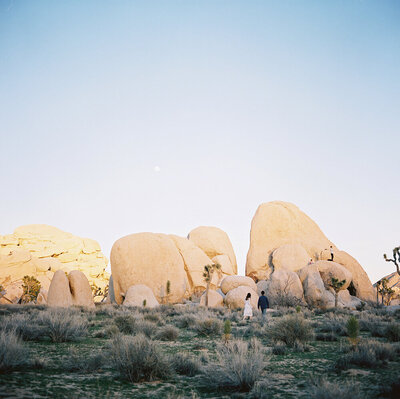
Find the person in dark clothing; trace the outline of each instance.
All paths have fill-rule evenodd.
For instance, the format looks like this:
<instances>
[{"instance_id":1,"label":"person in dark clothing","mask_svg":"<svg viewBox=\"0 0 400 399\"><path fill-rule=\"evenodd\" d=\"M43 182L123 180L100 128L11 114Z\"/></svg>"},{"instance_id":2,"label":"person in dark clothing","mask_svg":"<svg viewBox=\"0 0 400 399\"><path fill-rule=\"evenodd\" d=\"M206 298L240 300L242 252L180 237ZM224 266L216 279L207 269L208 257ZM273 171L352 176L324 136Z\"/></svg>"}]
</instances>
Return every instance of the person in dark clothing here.
<instances>
[{"instance_id":1,"label":"person in dark clothing","mask_svg":"<svg viewBox=\"0 0 400 399\"><path fill-rule=\"evenodd\" d=\"M265 295L265 291L261 291L261 296L259 297L258 304L258 309L261 309L263 319L264 318L265 318L266 313L266 309L269 308L269 303L268 299Z\"/></svg>"},{"instance_id":2,"label":"person in dark clothing","mask_svg":"<svg viewBox=\"0 0 400 399\"><path fill-rule=\"evenodd\" d=\"M333 247L331 245L330 247L330 251L331 257L330 261L333 261L334 257Z\"/></svg>"}]
</instances>

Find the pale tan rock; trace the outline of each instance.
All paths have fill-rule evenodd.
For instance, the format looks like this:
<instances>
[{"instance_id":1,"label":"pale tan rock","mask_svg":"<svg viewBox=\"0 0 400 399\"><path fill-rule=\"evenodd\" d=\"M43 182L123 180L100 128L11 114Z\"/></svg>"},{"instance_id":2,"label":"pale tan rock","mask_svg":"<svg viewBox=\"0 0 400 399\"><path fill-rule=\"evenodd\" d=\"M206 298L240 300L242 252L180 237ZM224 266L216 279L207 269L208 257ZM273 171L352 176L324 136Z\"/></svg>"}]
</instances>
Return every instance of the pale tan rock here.
<instances>
[{"instance_id":1,"label":"pale tan rock","mask_svg":"<svg viewBox=\"0 0 400 399\"><path fill-rule=\"evenodd\" d=\"M271 266L271 255L275 249L287 244L299 244L305 249L309 257L315 259L319 258L320 251L333 245L324 235L315 222L314 222L296 206L290 203L277 201L261 204L258 208L251 224L250 243L246 266L246 275L251 277L256 280L260 280L265 279Z\"/></svg>"},{"instance_id":2,"label":"pale tan rock","mask_svg":"<svg viewBox=\"0 0 400 399\"><path fill-rule=\"evenodd\" d=\"M238 286L227 293L224 300L227 307L231 309L240 309L244 308L244 305L247 294L250 293L251 295L251 303L253 310L253 312L257 310L258 298L257 292L248 286Z\"/></svg>"},{"instance_id":3,"label":"pale tan rock","mask_svg":"<svg viewBox=\"0 0 400 399\"><path fill-rule=\"evenodd\" d=\"M340 290L344 290L348 288L352 280L352 275L350 271L343 266L335 262L331 261L321 260L323 261L317 261L315 264L318 269L322 279L324 283L327 288L331 286L331 282L332 278L336 278L340 281L345 280L345 283Z\"/></svg>"},{"instance_id":4,"label":"pale tan rock","mask_svg":"<svg viewBox=\"0 0 400 399\"><path fill-rule=\"evenodd\" d=\"M189 233L188 238L195 243L195 245L204 251L209 258L213 258L219 255L227 255L229 258L232 266L233 274L237 274L237 264L236 259L232 245L228 236L224 231L216 227L206 226L201 226L194 229Z\"/></svg>"},{"instance_id":5,"label":"pale tan rock","mask_svg":"<svg viewBox=\"0 0 400 399\"><path fill-rule=\"evenodd\" d=\"M169 236L176 246L182 257L189 285L189 295L201 293L206 287L206 283L203 276L204 270L204 266L212 264L212 260L198 247L191 241L185 238L174 235L169 235ZM218 277L218 273L214 273L211 283L211 288L214 289L217 287L219 278Z\"/></svg>"},{"instance_id":6,"label":"pale tan rock","mask_svg":"<svg viewBox=\"0 0 400 399\"><path fill-rule=\"evenodd\" d=\"M257 285L257 293L260 297L263 290L266 295L268 288L268 281L266 280L261 280L259 281L258 281L256 285Z\"/></svg>"},{"instance_id":7,"label":"pale tan rock","mask_svg":"<svg viewBox=\"0 0 400 399\"><path fill-rule=\"evenodd\" d=\"M218 255L212 258L212 262L215 264L220 264L221 268L221 272L225 275L235 275L236 273L234 267L233 267L228 255L223 254L225 255Z\"/></svg>"},{"instance_id":8,"label":"pale tan rock","mask_svg":"<svg viewBox=\"0 0 400 399\"><path fill-rule=\"evenodd\" d=\"M272 304L280 304L281 297L292 297L296 298L301 301L303 300L303 287L300 280L298 276L295 272L289 270L281 269L273 272L270 277L266 284L267 288L266 293Z\"/></svg>"},{"instance_id":9,"label":"pale tan rock","mask_svg":"<svg viewBox=\"0 0 400 399\"><path fill-rule=\"evenodd\" d=\"M318 270L313 270L311 269L304 279L303 284L304 293L304 297L306 301L310 306L322 308L329 308L334 307L335 300L334 299L334 294L326 289L322 279Z\"/></svg>"},{"instance_id":10,"label":"pale tan rock","mask_svg":"<svg viewBox=\"0 0 400 399\"><path fill-rule=\"evenodd\" d=\"M41 288L37 297L36 302L38 304L47 304L47 300L48 292L47 290Z\"/></svg>"},{"instance_id":11,"label":"pale tan rock","mask_svg":"<svg viewBox=\"0 0 400 399\"><path fill-rule=\"evenodd\" d=\"M54 275L51 283L49 289L47 297L47 305L55 307L69 307L73 304L72 300L72 296L70 290L69 281L64 271L58 270Z\"/></svg>"},{"instance_id":12,"label":"pale tan rock","mask_svg":"<svg viewBox=\"0 0 400 399\"><path fill-rule=\"evenodd\" d=\"M350 255L344 251L340 251L334 248L334 262L339 263L352 273L352 281L354 288L356 292L356 296L361 299L367 301L373 301L375 297L375 293L371 282L368 276L360 264ZM324 250L321 254L321 259L330 259L330 250Z\"/></svg>"},{"instance_id":13,"label":"pale tan rock","mask_svg":"<svg viewBox=\"0 0 400 399\"><path fill-rule=\"evenodd\" d=\"M213 308L219 307L223 307L224 303L224 298L221 294L214 290L209 290L208 295L208 307ZM205 291L200 298L200 306L206 306L206 298Z\"/></svg>"},{"instance_id":14,"label":"pale tan rock","mask_svg":"<svg viewBox=\"0 0 400 399\"><path fill-rule=\"evenodd\" d=\"M0 303L3 304L10 304L10 302L14 304L17 304L20 299L23 295L22 280L20 281L16 281L10 284L6 285L6 287L3 286L6 292L3 298L0 299Z\"/></svg>"},{"instance_id":15,"label":"pale tan rock","mask_svg":"<svg viewBox=\"0 0 400 399\"><path fill-rule=\"evenodd\" d=\"M182 300L187 289L186 284L186 276L184 263L181 255L171 238L164 234L144 233L136 233L121 238L114 243L111 252L111 268L113 277L115 298L117 303L122 304L122 294L125 294L130 286L139 284L143 284L151 288L155 296L159 302L168 301L171 303L176 303ZM166 287L168 279L170 282L170 294L167 299Z\"/></svg>"},{"instance_id":16,"label":"pale tan rock","mask_svg":"<svg viewBox=\"0 0 400 399\"><path fill-rule=\"evenodd\" d=\"M230 291L240 286L247 286L253 290L253 291L257 292L257 287L255 282L251 278L244 276L227 276L222 280L221 285L220 287L223 293L226 294Z\"/></svg>"},{"instance_id":17,"label":"pale tan rock","mask_svg":"<svg viewBox=\"0 0 400 399\"><path fill-rule=\"evenodd\" d=\"M272 256L272 262L274 270L285 269L285 270L296 271L307 265L310 260L310 257L306 250L301 245L296 243L297 244L286 244L279 247L273 251Z\"/></svg>"},{"instance_id":18,"label":"pale tan rock","mask_svg":"<svg viewBox=\"0 0 400 399\"><path fill-rule=\"evenodd\" d=\"M339 291L338 296L338 304L342 307L348 308L354 310L356 310L358 306L360 306L362 301L358 298L354 296L351 296L348 290L347 289L345 290Z\"/></svg>"},{"instance_id":19,"label":"pale tan rock","mask_svg":"<svg viewBox=\"0 0 400 399\"><path fill-rule=\"evenodd\" d=\"M159 306L159 303L156 298L153 292L150 288L142 284L130 286L127 291L124 299L123 306L132 306L152 308Z\"/></svg>"},{"instance_id":20,"label":"pale tan rock","mask_svg":"<svg viewBox=\"0 0 400 399\"><path fill-rule=\"evenodd\" d=\"M92 292L89 282L87 278L83 272L76 270L69 272L68 277L70 290L72 297L72 301L73 305L87 307L94 307L94 304Z\"/></svg>"}]
</instances>

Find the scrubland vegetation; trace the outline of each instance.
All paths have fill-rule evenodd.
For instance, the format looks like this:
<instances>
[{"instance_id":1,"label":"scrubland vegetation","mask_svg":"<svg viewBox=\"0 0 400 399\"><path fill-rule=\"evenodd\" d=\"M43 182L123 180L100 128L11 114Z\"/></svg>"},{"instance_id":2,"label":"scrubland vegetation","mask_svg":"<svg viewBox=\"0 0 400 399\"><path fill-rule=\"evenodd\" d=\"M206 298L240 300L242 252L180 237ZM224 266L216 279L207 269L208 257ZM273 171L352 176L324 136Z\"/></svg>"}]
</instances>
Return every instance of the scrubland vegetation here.
<instances>
[{"instance_id":1,"label":"scrubland vegetation","mask_svg":"<svg viewBox=\"0 0 400 399\"><path fill-rule=\"evenodd\" d=\"M225 309L205 309L192 304L174 306L164 305L156 309L125 308L108 305L101 305L92 310L79 309L50 309L43 306L12 306L4 305L0 307L0 397L75 398L146 398L198 398L202 397L237 398L311 398L325 399L399 397L400 381L400 313L367 306L361 312L339 309L327 311L307 308L279 307L269 314L264 322L258 315L250 321L242 320L242 312Z\"/></svg>"}]
</instances>

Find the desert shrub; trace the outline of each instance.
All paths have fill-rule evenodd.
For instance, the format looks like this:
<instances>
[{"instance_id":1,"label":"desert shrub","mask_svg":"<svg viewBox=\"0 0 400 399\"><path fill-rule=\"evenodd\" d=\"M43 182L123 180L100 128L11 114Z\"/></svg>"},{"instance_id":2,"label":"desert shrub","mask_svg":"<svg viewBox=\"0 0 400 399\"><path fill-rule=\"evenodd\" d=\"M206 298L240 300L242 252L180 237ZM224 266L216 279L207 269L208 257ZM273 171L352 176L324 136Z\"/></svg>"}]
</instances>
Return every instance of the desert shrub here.
<instances>
[{"instance_id":1,"label":"desert shrub","mask_svg":"<svg viewBox=\"0 0 400 399\"><path fill-rule=\"evenodd\" d=\"M144 320L140 314L138 318L133 315L128 313L126 314L121 314L115 317L114 320L115 325L116 325L121 333L134 335L137 334L143 334L150 337L154 334L155 330L154 323Z\"/></svg>"},{"instance_id":2,"label":"desert shrub","mask_svg":"<svg viewBox=\"0 0 400 399\"><path fill-rule=\"evenodd\" d=\"M311 340L313 337L313 331L310 322L306 321L301 315L295 314L293 315L285 316L281 319L268 328L268 334L273 341L278 342L282 342L291 347L294 347L297 342L304 344Z\"/></svg>"},{"instance_id":3,"label":"desert shrub","mask_svg":"<svg viewBox=\"0 0 400 399\"><path fill-rule=\"evenodd\" d=\"M255 399L268 399L273 398L273 395L269 392L271 383L267 380L260 380L262 381L257 381L254 385L250 393L250 398Z\"/></svg>"},{"instance_id":4,"label":"desert shrub","mask_svg":"<svg viewBox=\"0 0 400 399\"><path fill-rule=\"evenodd\" d=\"M391 323L385 328L384 333L384 337L388 339L389 341L394 342L399 342L400 340L400 324L396 323Z\"/></svg>"},{"instance_id":5,"label":"desert shrub","mask_svg":"<svg viewBox=\"0 0 400 399\"><path fill-rule=\"evenodd\" d=\"M295 309L297 305L298 306L302 305L303 301L290 293L286 293L282 291L280 291L273 295L270 295L269 297L271 304L278 306L286 307L289 309Z\"/></svg>"},{"instance_id":6,"label":"desert shrub","mask_svg":"<svg viewBox=\"0 0 400 399\"><path fill-rule=\"evenodd\" d=\"M174 320L175 325L179 328L194 328L197 320L195 316L191 314L186 314L188 315L183 315L177 316Z\"/></svg>"},{"instance_id":7,"label":"desert shrub","mask_svg":"<svg viewBox=\"0 0 400 399\"><path fill-rule=\"evenodd\" d=\"M71 348L66 356L64 356L61 362L62 368L67 371L90 372L97 371L105 367L106 362L106 358L102 352L92 353L88 355L81 355L77 348Z\"/></svg>"},{"instance_id":8,"label":"desert shrub","mask_svg":"<svg viewBox=\"0 0 400 399\"><path fill-rule=\"evenodd\" d=\"M273 345L272 349L272 353L275 355L285 355L287 351L287 346L281 343L277 343Z\"/></svg>"},{"instance_id":9,"label":"desert shrub","mask_svg":"<svg viewBox=\"0 0 400 399\"><path fill-rule=\"evenodd\" d=\"M349 384L341 382L340 383L330 382L324 379L319 380L315 381L311 388L310 393L310 397L313 399L360 399L361 397L358 387L353 384Z\"/></svg>"},{"instance_id":10,"label":"desert shrub","mask_svg":"<svg viewBox=\"0 0 400 399\"><path fill-rule=\"evenodd\" d=\"M206 365L203 370L203 379L207 386L215 389L226 390L230 390L247 391L251 390L255 383L260 377L265 367L264 360L264 356L261 345L258 340L254 339L248 342L238 340L232 341L224 345L220 344L217 348L217 360Z\"/></svg>"},{"instance_id":11,"label":"desert shrub","mask_svg":"<svg viewBox=\"0 0 400 399\"><path fill-rule=\"evenodd\" d=\"M223 329L223 325L222 321L214 318L207 318L205 319L200 319L196 321L196 323L195 328L199 335L210 336L215 336L221 334Z\"/></svg>"},{"instance_id":12,"label":"desert shrub","mask_svg":"<svg viewBox=\"0 0 400 399\"><path fill-rule=\"evenodd\" d=\"M261 325L256 323L252 323L252 324L248 326L243 330L242 335L245 338L249 338L253 337L262 338L264 335L265 337L265 330Z\"/></svg>"},{"instance_id":13,"label":"desert shrub","mask_svg":"<svg viewBox=\"0 0 400 399\"><path fill-rule=\"evenodd\" d=\"M75 313L65 309L51 309L39 314L38 321L43 328L43 334L49 337L52 342L64 342L73 341L86 336L88 332L87 327L87 320Z\"/></svg>"},{"instance_id":14,"label":"desert shrub","mask_svg":"<svg viewBox=\"0 0 400 399\"><path fill-rule=\"evenodd\" d=\"M95 332L94 332L92 336L95 338L110 338L115 335L119 333L121 333L116 325L112 325L105 328L98 330Z\"/></svg>"},{"instance_id":15,"label":"desert shrub","mask_svg":"<svg viewBox=\"0 0 400 399\"><path fill-rule=\"evenodd\" d=\"M180 352L182 353L177 353L171 357L171 363L174 369L178 374L190 376L194 376L200 372L201 364L199 360L193 356L185 352Z\"/></svg>"},{"instance_id":16,"label":"desert shrub","mask_svg":"<svg viewBox=\"0 0 400 399\"><path fill-rule=\"evenodd\" d=\"M354 342L357 340L359 333L359 323L356 317L355 316L351 316L348 320L346 324L346 329L348 337Z\"/></svg>"},{"instance_id":17,"label":"desert shrub","mask_svg":"<svg viewBox=\"0 0 400 399\"><path fill-rule=\"evenodd\" d=\"M9 371L23 366L27 364L29 357L29 353L28 349L24 346L20 338L15 331L0 331L0 372Z\"/></svg>"},{"instance_id":18,"label":"desert shrub","mask_svg":"<svg viewBox=\"0 0 400 399\"><path fill-rule=\"evenodd\" d=\"M21 298L21 302L23 303L27 303L32 302L36 300L40 290L41 286L41 284L39 280L38 280L33 276L27 276L27 275L23 277L23 282L22 286L23 290L23 294Z\"/></svg>"},{"instance_id":19,"label":"desert shrub","mask_svg":"<svg viewBox=\"0 0 400 399\"><path fill-rule=\"evenodd\" d=\"M333 317L331 318L327 318L317 325L317 331L327 333L336 334L334 335L344 336L347 334L344 319L341 317Z\"/></svg>"},{"instance_id":20,"label":"desert shrub","mask_svg":"<svg viewBox=\"0 0 400 399\"><path fill-rule=\"evenodd\" d=\"M0 329L4 331L13 331L17 333L23 340L27 341L31 340L32 341L37 340L42 337L43 333L42 328L38 323L38 313L22 313L20 314L13 314L10 316L3 319Z\"/></svg>"},{"instance_id":21,"label":"desert shrub","mask_svg":"<svg viewBox=\"0 0 400 399\"><path fill-rule=\"evenodd\" d=\"M170 325L163 327L158 333L156 337L157 337L157 339L164 341L176 341L179 335L179 329L176 328L176 327Z\"/></svg>"},{"instance_id":22,"label":"desert shrub","mask_svg":"<svg viewBox=\"0 0 400 399\"><path fill-rule=\"evenodd\" d=\"M144 315L144 320L152 322L160 325L163 324L163 320L161 318L159 314L155 313L149 313Z\"/></svg>"},{"instance_id":23,"label":"desert shrub","mask_svg":"<svg viewBox=\"0 0 400 399\"><path fill-rule=\"evenodd\" d=\"M135 336L125 336L119 335L115 336L111 343L109 354L113 365L119 372L122 377L127 379L132 382L147 381L152 381L156 379L163 379L167 377L171 374L171 366L159 349L156 343L150 340L142 334Z\"/></svg>"},{"instance_id":24,"label":"desert shrub","mask_svg":"<svg viewBox=\"0 0 400 399\"><path fill-rule=\"evenodd\" d=\"M349 347L347 353L339 358L336 363L336 368L340 370L347 369L354 366L369 368L374 368L382 366L386 362L395 359L397 355L390 344L370 340L366 340L355 346Z\"/></svg>"}]
</instances>

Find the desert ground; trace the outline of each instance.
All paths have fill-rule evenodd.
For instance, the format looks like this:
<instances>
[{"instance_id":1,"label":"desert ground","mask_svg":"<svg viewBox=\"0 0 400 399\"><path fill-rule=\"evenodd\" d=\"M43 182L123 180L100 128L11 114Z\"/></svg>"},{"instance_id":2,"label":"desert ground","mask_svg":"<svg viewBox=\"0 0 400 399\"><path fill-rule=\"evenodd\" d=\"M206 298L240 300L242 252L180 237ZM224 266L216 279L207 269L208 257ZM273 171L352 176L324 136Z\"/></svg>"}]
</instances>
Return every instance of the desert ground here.
<instances>
[{"instance_id":1,"label":"desert ground","mask_svg":"<svg viewBox=\"0 0 400 399\"><path fill-rule=\"evenodd\" d=\"M98 304L92 309L78 308L60 309L39 305L2 305L0 309L0 398L215 398L382 398L398 398L400 394L400 310L391 311L369 304L358 310L338 309L327 310L296 306L271 308L264 321L258 313L250 320L243 320L242 312L224 308L210 309L189 302L181 305L162 305L153 309Z\"/></svg>"}]
</instances>

